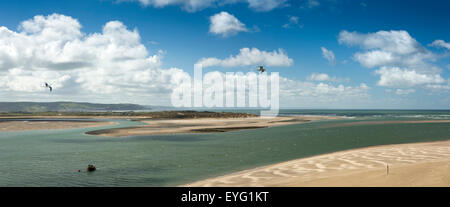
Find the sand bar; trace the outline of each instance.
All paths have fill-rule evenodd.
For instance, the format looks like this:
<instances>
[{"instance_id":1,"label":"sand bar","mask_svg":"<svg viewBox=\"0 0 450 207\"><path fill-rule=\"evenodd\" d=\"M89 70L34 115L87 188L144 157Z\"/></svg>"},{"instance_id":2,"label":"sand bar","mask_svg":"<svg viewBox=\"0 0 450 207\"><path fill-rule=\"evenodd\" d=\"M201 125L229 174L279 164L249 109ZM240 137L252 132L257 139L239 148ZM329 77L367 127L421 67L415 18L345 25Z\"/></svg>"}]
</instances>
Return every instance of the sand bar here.
<instances>
[{"instance_id":1,"label":"sand bar","mask_svg":"<svg viewBox=\"0 0 450 207\"><path fill-rule=\"evenodd\" d=\"M116 123L112 122L108 122L86 121L62 121L56 120L48 121L42 120L44 121L4 121L0 122L0 132L13 131L17 131L40 130L46 130L59 129L82 128L87 128L104 126L113 125Z\"/></svg>"},{"instance_id":2,"label":"sand bar","mask_svg":"<svg viewBox=\"0 0 450 207\"><path fill-rule=\"evenodd\" d=\"M109 136L117 137L128 136L150 135L165 134L188 133L220 132L224 132L236 130L251 129L264 128L274 126L302 123L317 120L323 120L338 119L342 117L317 116L294 116L290 117L284 117L264 118L258 117L236 118L207 118L185 119L172 119L150 120L141 121L147 124L146 125L134 127L125 128L109 129L92 131L86 133L92 135Z\"/></svg>"},{"instance_id":3,"label":"sand bar","mask_svg":"<svg viewBox=\"0 0 450 207\"><path fill-rule=\"evenodd\" d=\"M350 150L295 160L248 170L192 183L184 186L305 186L450 186L450 145L450 141L437 142L406 144L380 146ZM389 174L386 167L389 166Z\"/></svg>"}]
</instances>

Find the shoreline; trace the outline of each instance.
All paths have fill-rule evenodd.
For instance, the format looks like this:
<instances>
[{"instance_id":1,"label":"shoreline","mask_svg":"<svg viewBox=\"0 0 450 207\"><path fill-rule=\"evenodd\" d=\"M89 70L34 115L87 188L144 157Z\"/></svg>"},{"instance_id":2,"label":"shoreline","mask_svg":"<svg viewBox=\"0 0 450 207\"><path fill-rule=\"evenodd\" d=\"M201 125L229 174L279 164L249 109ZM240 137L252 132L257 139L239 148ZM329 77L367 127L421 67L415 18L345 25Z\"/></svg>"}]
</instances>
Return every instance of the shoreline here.
<instances>
[{"instance_id":1,"label":"shoreline","mask_svg":"<svg viewBox=\"0 0 450 207\"><path fill-rule=\"evenodd\" d=\"M450 186L450 175L446 172L450 172L450 140L440 141L400 144L382 145L346 150L287 161L255 168L181 185L183 187L357 187L391 187L414 186ZM386 172L389 165L389 173Z\"/></svg>"},{"instance_id":2,"label":"shoreline","mask_svg":"<svg viewBox=\"0 0 450 207\"><path fill-rule=\"evenodd\" d=\"M46 130L56 130L63 129L84 128L90 128L106 126L111 126L117 124L116 122L108 121L99 121L79 120L75 121L71 120L64 121L64 120L53 119L55 120L37 120L29 121L23 120L25 121L19 120L2 120L0 123L0 132L18 132L23 131Z\"/></svg>"},{"instance_id":3,"label":"shoreline","mask_svg":"<svg viewBox=\"0 0 450 207\"><path fill-rule=\"evenodd\" d=\"M87 134L92 135L114 137L136 136L153 135L182 134L189 133L213 133L235 131L240 130L265 128L269 127L296 124L319 120L333 120L340 119L343 117L321 116L290 116L282 117L280 116L271 118L257 117L233 118L201 118L189 119L167 119L141 120L147 125L132 127L97 130L85 132Z\"/></svg>"},{"instance_id":4,"label":"shoreline","mask_svg":"<svg viewBox=\"0 0 450 207\"><path fill-rule=\"evenodd\" d=\"M168 113L162 112L155 117L143 116L66 116L12 116L6 117L0 116L0 132L15 131L50 130L56 129L89 128L113 125L116 123L110 119L117 119L134 121L138 121L145 124L137 126L120 128L108 128L106 129L86 131L85 134L90 135L116 137L150 135L164 135L175 134L198 133L214 133L253 129L267 128L269 127L296 124L319 120L335 120L344 118L339 116L293 116L262 117L249 114L233 113L187 112L183 113L179 112L172 112Z\"/></svg>"},{"instance_id":5,"label":"shoreline","mask_svg":"<svg viewBox=\"0 0 450 207\"><path fill-rule=\"evenodd\" d=\"M139 120L148 124L144 127L136 127L136 124L125 124L121 126L135 126L124 129L132 132L136 129L145 128L149 126L152 131L161 128L169 131L183 129L195 134L186 137L196 137L203 133L227 132L235 130L254 129L293 124L297 124L286 128L290 132L279 136L281 139L276 139L281 132L275 127L271 130L263 130L256 136L252 136L252 143L257 144L262 139L273 141L262 146L256 145L252 148L245 147L237 151L245 154L238 153L231 159L221 159L227 157L228 153L218 154L220 159L227 162L215 162L212 167L208 163L196 166L196 169L210 169L214 166L215 171L203 175L197 172L191 178L187 172L184 182L173 183L173 185L194 186L342 186L450 186L450 178L442 172L450 172L450 139L446 134L441 134L447 132L450 120L398 120L392 121L366 120L347 122L345 117L328 117L306 116L295 117L289 116L271 119L258 117L238 118L203 118L153 119ZM367 145L355 144L351 150L347 147L332 147L333 143L321 138L342 134L336 137L335 142L352 143L353 129L345 129L349 126L390 124L395 125L404 124L399 132L409 131L416 128L416 124L431 123L418 125L414 133L407 134L413 144L407 144L409 139L399 139L400 142L388 140L399 138L397 134L389 133L386 137L370 133L364 130L356 131L360 141L367 140L372 144ZM279 146L287 147L273 152L286 153L283 149L293 155L278 159L271 159L269 150L273 146L278 146L277 143L283 143ZM248 153L258 152L250 159L241 157L249 167L241 167L234 161L239 161L239 157ZM220 147L239 140L239 136L235 137L235 132L223 136L234 138L229 140L221 139ZM17 119L13 123L29 122L36 123L44 121L56 123L64 119L23 120ZM302 125L297 123L305 123L314 120L321 120L312 125L313 131L306 133L297 128L310 128L310 124ZM387 129L397 129L390 127L378 126L368 130L373 132ZM391 173L388 177L385 172L386 163L390 165ZM322 130L335 127L337 123L339 128L331 130L322 134ZM307 140L290 143L285 141L298 139L303 138ZM211 159L201 154L196 154L198 159ZM329 144L332 150L320 150L320 146L327 147ZM75 119L71 121L83 122L90 120ZM429 140L447 140L430 143ZM82 129L83 132L97 129ZM330 121L336 118L343 121ZM434 133L433 129L443 133ZM370 142L375 139L383 141ZM188 145L197 146L195 142ZM50 123L42 123L44 127ZM317 144L309 144L318 140ZM431 125L423 128L419 126ZM391 143L405 143L400 145ZM99 120L93 119L91 123ZM106 122L115 120L102 120ZM267 162L258 160L264 160L268 158ZM157 135L154 140L159 140ZM314 147L319 147L317 152ZM179 136L180 140L185 137ZM155 148L163 151L165 149Z\"/></svg>"}]
</instances>

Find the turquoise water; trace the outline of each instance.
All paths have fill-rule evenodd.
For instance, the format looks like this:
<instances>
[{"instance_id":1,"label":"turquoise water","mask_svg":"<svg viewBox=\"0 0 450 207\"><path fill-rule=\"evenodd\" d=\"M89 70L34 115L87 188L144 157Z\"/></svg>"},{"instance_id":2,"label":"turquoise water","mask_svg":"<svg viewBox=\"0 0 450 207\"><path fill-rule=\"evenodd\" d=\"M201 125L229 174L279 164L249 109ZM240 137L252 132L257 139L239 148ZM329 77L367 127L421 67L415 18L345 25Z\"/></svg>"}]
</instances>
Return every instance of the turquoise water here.
<instances>
[{"instance_id":1,"label":"turquoise water","mask_svg":"<svg viewBox=\"0 0 450 207\"><path fill-rule=\"evenodd\" d=\"M352 110L353 118L339 121L323 121L262 129L238 131L223 133L164 135L113 138L85 135L84 132L92 129L49 130L20 132L1 132L0 137L0 186L172 186L268 164L342 150L376 145L443 140L450 140L450 123L402 124L367 125L334 127L335 123L369 120L393 120L439 119L450 115L449 111L416 111L416 113L362 111L358 116ZM92 173L76 172L84 169L90 163L96 164L98 170ZM140 122L120 121L120 125L113 127L127 127L141 124ZM309 113L298 110L288 112L305 115ZM342 115L349 112L337 111ZM108 126L94 129L112 128Z\"/></svg>"}]
</instances>

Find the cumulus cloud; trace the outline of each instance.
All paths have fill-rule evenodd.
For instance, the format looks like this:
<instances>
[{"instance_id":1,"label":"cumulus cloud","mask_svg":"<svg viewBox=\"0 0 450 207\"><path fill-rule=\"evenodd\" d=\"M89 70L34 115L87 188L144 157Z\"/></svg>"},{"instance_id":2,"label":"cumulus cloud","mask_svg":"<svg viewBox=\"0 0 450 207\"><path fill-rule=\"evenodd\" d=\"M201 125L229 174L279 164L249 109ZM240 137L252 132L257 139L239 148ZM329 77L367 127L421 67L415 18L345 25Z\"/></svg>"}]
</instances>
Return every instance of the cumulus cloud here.
<instances>
[{"instance_id":1,"label":"cumulus cloud","mask_svg":"<svg viewBox=\"0 0 450 207\"><path fill-rule=\"evenodd\" d=\"M235 35L240 32L247 32L248 30L245 25L241 22L234 16L226 12L221 12L219 13L214 15L210 17L210 27L209 32L213 34L220 35L224 37Z\"/></svg>"},{"instance_id":2,"label":"cumulus cloud","mask_svg":"<svg viewBox=\"0 0 450 207\"><path fill-rule=\"evenodd\" d=\"M430 46L438 48L444 48L448 50L450 50L450 43L446 42L443 40L436 40L434 41L430 44L428 45Z\"/></svg>"},{"instance_id":3,"label":"cumulus cloud","mask_svg":"<svg viewBox=\"0 0 450 207\"><path fill-rule=\"evenodd\" d=\"M329 81L331 79L329 75L324 73L313 73L306 79L313 81Z\"/></svg>"},{"instance_id":4,"label":"cumulus cloud","mask_svg":"<svg viewBox=\"0 0 450 207\"><path fill-rule=\"evenodd\" d=\"M118 21L107 22L99 33L85 33L81 31L82 25L74 18L58 14L44 16L37 16L20 24L17 32L4 27L0 27L0 101L59 101L63 100L72 101L83 101L107 103L119 103L128 102L142 104L169 105L172 90L182 85L189 75L181 69L175 68L162 69L163 50L152 55L143 44L137 30L128 28L122 23ZM280 85L281 98L289 99L296 98L292 103L302 105L315 104L319 102L326 104L339 104L351 97L366 97L369 87L364 84L357 86L334 85L329 83L303 82L281 77ZM243 65L291 66L293 62L282 49L269 52L256 49L243 48L238 55L222 60L213 58L213 65L228 67ZM48 92L43 85L47 81L54 89L53 93ZM219 71L212 72L217 75Z\"/></svg>"},{"instance_id":5,"label":"cumulus cloud","mask_svg":"<svg viewBox=\"0 0 450 207\"><path fill-rule=\"evenodd\" d=\"M286 4L284 3L288 0L246 0L248 3L250 8L254 9L256 11L270 11L276 8L282 7Z\"/></svg>"},{"instance_id":6,"label":"cumulus cloud","mask_svg":"<svg viewBox=\"0 0 450 207\"><path fill-rule=\"evenodd\" d=\"M438 74L430 75L432 74L422 74L415 71L414 70L402 69L395 67L390 68L388 67L383 67L380 69L375 71L376 74L380 75L380 80L378 81L378 85L383 86L402 88L406 88L415 86L419 85L430 84L436 84L443 83L444 79Z\"/></svg>"},{"instance_id":7,"label":"cumulus cloud","mask_svg":"<svg viewBox=\"0 0 450 207\"><path fill-rule=\"evenodd\" d=\"M334 55L333 51L329 50L324 47L321 47L323 57L328 60L328 61L330 65L334 65L336 64L335 57L335 53Z\"/></svg>"},{"instance_id":8,"label":"cumulus cloud","mask_svg":"<svg viewBox=\"0 0 450 207\"><path fill-rule=\"evenodd\" d=\"M147 6L152 6L158 8L167 7L165 6L175 5L180 6L185 10L189 12L193 12L204 9L208 7L212 6L215 4L216 0L133 0L135 1L139 1L142 5Z\"/></svg>"},{"instance_id":9,"label":"cumulus cloud","mask_svg":"<svg viewBox=\"0 0 450 207\"><path fill-rule=\"evenodd\" d=\"M0 78L2 81L2 88L5 88L7 90L23 92L27 92L46 91L46 87L43 87L43 83L49 80L52 80L52 87L57 88L61 88L71 77L70 75L61 73L56 71L30 71L19 68L14 68L8 70L4 77Z\"/></svg>"},{"instance_id":10,"label":"cumulus cloud","mask_svg":"<svg viewBox=\"0 0 450 207\"><path fill-rule=\"evenodd\" d=\"M313 8L319 6L320 6L320 2L317 0L307 0L307 1L306 3L308 8Z\"/></svg>"},{"instance_id":11,"label":"cumulus cloud","mask_svg":"<svg viewBox=\"0 0 450 207\"><path fill-rule=\"evenodd\" d=\"M397 60L398 62L400 57L397 57L393 55L394 54L388 52L375 50L376 51L371 51L363 53L357 53L354 55L354 59L359 62L364 66L370 68L371 68L384 65L389 65L394 64Z\"/></svg>"},{"instance_id":12,"label":"cumulus cloud","mask_svg":"<svg viewBox=\"0 0 450 207\"><path fill-rule=\"evenodd\" d=\"M370 97L368 92L371 88L364 83L354 86L346 86L342 84L336 85L322 82L318 83L306 81L299 81L281 77L280 80L280 93L284 103L295 105L295 103L303 105L311 105L315 107L330 107L330 105L334 107L345 105L350 106L357 104L357 102L362 102L366 100Z\"/></svg>"},{"instance_id":13,"label":"cumulus cloud","mask_svg":"<svg viewBox=\"0 0 450 207\"><path fill-rule=\"evenodd\" d=\"M344 44L360 46L365 49L380 49L384 51L393 53L398 54L410 54L418 52L425 52L424 50L416 40L410 36L408 32L404 31L381 31L374 33L363 34L355 32L350 32L343 30L339 35L339 42Z\"/></svg>"},{"instance_id":14,"label":"cumulus cloud","mask_svg":"<svg viewBox=\"0 0 450 207\"><path fill-rule=\"evenodd\" d=\"M124 1L138 1L141 5L146 6L152 6L158 8L169 6L179 6L186 11L190 12L194 12L210 7L216 7L229 4L242 3L247 3L250 8L256 11L262 11L260 12L270 11L276 8L283 7L287 0L227 0L223 1L215 0L121 0Z\"/></svg>"},{"instance_id":15,"label":"cumulus cloud","mask_svg":"<svg viewBox=\"0 0 450 207\"><path fill-rule=\"evenodd\" d=\"M448 80L446 84L429 84L425 87L428 89L434 91L450 91L450 80Z\"/></svg>"},{"instance_id":16,"label":"cumulus cloud","mask_svg":"<svg viewBox=\"0 0 450 207\"><path fill-rule=\"evenodd\" d=\"M252 66L264 65L265 66L272 66L287 67L293 65L293 60L281 49L275 50L271 52L263 51L256 48L241 48L240 53L235 56L231 56L225 59L220 59L212 57L213 58L203 58L196 63L198 64L202 64L203 67L210 67L214 66L227 67Z\"/></svg>"},{"instance_id":17,"label":"cumulus cloud","mask_svg":"<svg viewBox=\"0 0 450 207\"><path fill-rule=\"evenodd\" d=\"M364 83L355 86L351 86L337 83L342 82L349 82L348 78L342 78L332 77L327 74L321 73L313 73L307 79L307 81L301 81L286 77L280 76L280 98L282 106L308 106L323 107L332 105L336 107L349 106L357 106L365 101L370 97L368 93L371 88ZM242 48L239 54L225 59L211 58L204 58L197 62L197 64L202 64L203 67L210 67L214 66L225 67L250 66L256 66L262 64L266 66L289 66L293 64L293 60L288 57L281 49L270 52L262 51L255 48ZM246 74L236 74L232 77L242 77L247 80L246 86L256 85L256 75L253 71ZM225 74L217 71L213 71L204 75L204 77L211 76L220 76L225 80ZM270 75L270 71L266 74ZM349 102L350 99L354 101Z\"/></svg>"},{"instance_id":18,"label":"cumulus cloud","mask_svg":"<svg viewBox=\"0 0 450 207\"><path fill-rule=\"evenodd\" d=\"M175 68L171 69L161 69L162 59L164 53L161 51L156 54L150 54L141 42L140 36L137 30L130 30L120 22L116 21L109 22L104 25L101 33L84 34L81 30L81 24L74 18L58 14L54 14L47 16L37 16L21 23L17 32L0 26L0 94L11 94L11 92L27 92L34 96L46 96L38 92L46 91L42 83L47 82L54 87L54 98L65 95L73 98L78 96L83 97L94 96L100 94L104 97L116 97L119 93L125 101L127 96L132 97L139 93L151 96L169 91L174 87L180 76L187 75L184 71Z\"/></svg>"},{"instance_id":19,"label":"cumulus cloud","mask_svg":"<svg viewBox=\"0 0 450 207\"><path fill-rule=\"evenodd\" d=\"M404 96L415 92L417 90L413 89L396 89L394 90L390 89L385 90L390 93L394 93L398 95L402 95Z\"/></svg>"},{"instance_id":20,"label":"cumulus cloud","mask_svg":"<svg viewBox=\"0 0 450 207\"><path fill-rule=\"evenodd\" d=\"M356 32L345 31L340 32L338 40L340 44L344 44L350 46L359 46L362 50L354 54L353 59L358 62L363 66L369 68L380 67L374 72L381 77L377 85L389 87L403 88L421 86L428 84L435 84L442 83L444 79L441 76L442 69L434 64L438 56L423 47L406 31L381 31L374 33L363 34Z\"/></svg>"},{"instance_id":21,"label":"cumulus cloud","mask_svg":"<svg viewBox=\"0 0 450 207\"><path fill-rule=\"evenodd\" d=\"M349 104L353 104L366 100L370 97L368 93L371 88L364 83L353 86L321 82L301 81L286 77L280 76L279 84L281 105L286 106L325 106L330 107L330 105L337 106L341 106ZM243 79L247 88L246 92L249 97L255 94L249 94L249 87L257 85L257 75L253 71L248 73L236 73L231 75L230 77ZM215 71L204 74L204 78L208 78L215 77L225 81L226 77L225 73ZM209 81L203 85L205 89L219 84L220 89L228 87L227 83L223 84L217 81ZM270 78L268 81L268 85L270 85Z\"/></svg>"},{"instance_id":22,"label":"cumulus cloud","mask_svg":"<svg viewBox=\"0 0 450 207\"><path fill-rule=\"evenodd\" d=\"M289 16L288 18L288 22L286 24L282 25L282 27L287 29L290 28L297 27L301 28L304 26L299 23L299 17L295 16Z\"/></svg>"},{"instance_id":23,"label":"cumulus cloud","mask_svg":"<svg viewBox=\"0 0 450 207\"><path fill-rule=\"evenodd\" d=\"M311 81L328 82L346 82L350 81L349 78L342 78L332 77L325 73L312 73L311 75L307 77L307 80Z\"/></svg>"},{"instance_id":24,"label":"cumulus cloud","mask_svg":"<svg viewBox=\"0 0 450 207\"><path fill-rule=\"evenodd\" d=\"M411 93L413 93L416 91L413 89L397 89L395 92L396 94L401 95L407 95Z\"/></svg>"}]
</instances>

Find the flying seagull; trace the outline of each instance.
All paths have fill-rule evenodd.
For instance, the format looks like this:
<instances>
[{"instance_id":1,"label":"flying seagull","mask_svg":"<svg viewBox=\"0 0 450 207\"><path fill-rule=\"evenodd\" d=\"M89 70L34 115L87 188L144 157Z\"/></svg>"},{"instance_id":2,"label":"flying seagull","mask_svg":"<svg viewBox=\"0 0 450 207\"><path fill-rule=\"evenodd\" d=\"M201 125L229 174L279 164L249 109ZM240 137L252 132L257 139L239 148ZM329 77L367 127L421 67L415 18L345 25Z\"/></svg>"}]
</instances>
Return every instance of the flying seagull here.
<instances>
[{"instance_id":1,"label":"flying seagull","mask_svg":"<svg viewBox=\"0 0 450 207\"><path fill-rule=\"evenodd\" d=\"M266 71L267 70L262 67L264 66L259 66L259 69L258 70L262 73Z\"/></svg>"},{"instance_id":2,"label":"flying seagull","mask_svg":"<svg viewBox=\"0 0 450 207\"><path fill-rule=\"evenodd\" d=\"M49 88L50 92L52 92L52 87L47 83L45 83L45 87Z\"/></svg>"}]
</instances>

